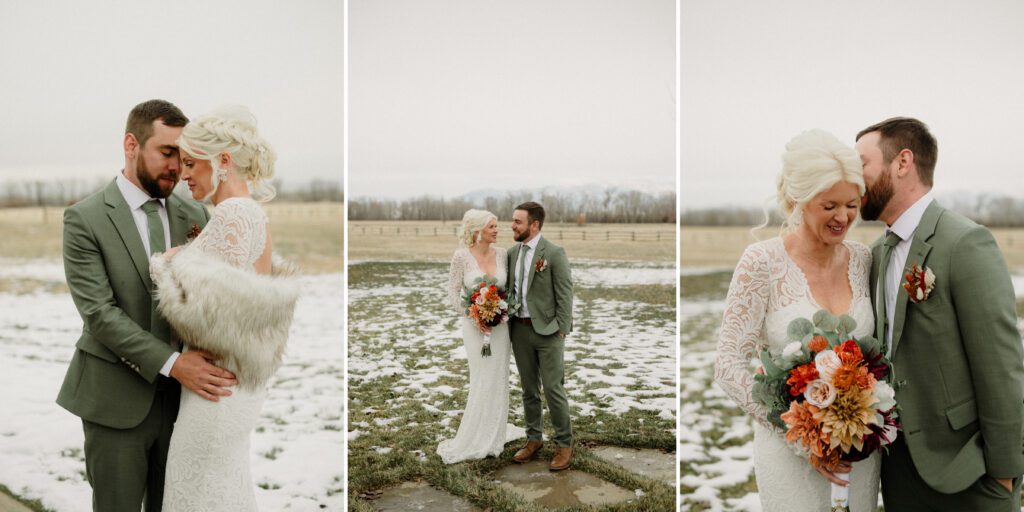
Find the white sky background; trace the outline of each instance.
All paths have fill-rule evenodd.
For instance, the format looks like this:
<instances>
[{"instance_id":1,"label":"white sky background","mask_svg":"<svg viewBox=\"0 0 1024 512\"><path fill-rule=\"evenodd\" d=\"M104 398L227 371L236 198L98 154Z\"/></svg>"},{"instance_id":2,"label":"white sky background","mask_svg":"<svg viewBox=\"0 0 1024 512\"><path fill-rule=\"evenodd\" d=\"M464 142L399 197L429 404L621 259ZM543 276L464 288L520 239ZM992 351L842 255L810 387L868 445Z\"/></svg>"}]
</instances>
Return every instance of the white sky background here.
<instances>
[{"instance_id":1,"label":"white sky background","mask_svg":"<svg viewBox=\"0 0 1024 512\"><path fill-rule=\"evenodd\" d=\"M136 104L154 97L169 100L193 118L225 102L247 105L258 119L260 130L278 152L277 176L287 184L319 177L341 181L343 169L343 6L339 0L313 0L287 3L266 0L105 1L4 1L0 7L0 184L8 179L113 177L123 166L122 140L128 111Z\"/></svg>"},{"instance_id":2,"label":"white sky background","mask_svg":"<svg viewBox=\"0 0 1024 512\"><path fill-rule=\"evenodd\" d=\"M671 0L528 0L511 2L455 0L349 0L349 195L400 198L425 194L453 196L484 188L515 189L583 184L635 185L644 190L675 190L675 2Z\"/></svg>"},{"instance_id":3,"label":"white sky background","mask_svg":"<svg viewBox=\"0 0 1024 512\"><path fill-rule=\"evenodd\" d=\"M1021 152L1024 130L1024 2L1014 0L966 2L918 0L896 1L825 2L818 0L755 2L732 0L683 0L681 10L681 165L680 204L682 209L724 205L759 206L773 193L785 143L805 129L825 128L852 146L858 130L897 114L916 117L928 124L939 145L935 192L941 195L959 191L988 192L1024 197L1024 159Z\"/></svg>"}]
</instances>

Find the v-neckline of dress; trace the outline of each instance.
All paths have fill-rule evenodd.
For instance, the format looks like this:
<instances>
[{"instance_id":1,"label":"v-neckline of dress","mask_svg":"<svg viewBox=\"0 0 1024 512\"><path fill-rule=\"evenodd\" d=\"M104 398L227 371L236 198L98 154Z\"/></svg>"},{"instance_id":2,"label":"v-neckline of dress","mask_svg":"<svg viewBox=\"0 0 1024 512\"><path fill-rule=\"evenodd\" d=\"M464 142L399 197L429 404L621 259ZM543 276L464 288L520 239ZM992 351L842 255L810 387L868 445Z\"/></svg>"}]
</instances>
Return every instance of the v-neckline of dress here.
<instances>
[{"instance_id":1,"label":"v-neckline of dress","mask_svg":"<svg viewBox=\"0 0 1024 512\"><path fill-rule=\"evenodd\" d=\"M494 274L489 274L482 268L477 260L477 257L473 254L471 250L467 249L467 251L470 255L472 261L477 270L483 274L481 275L497 278L498 266L497 256L495 256L495 265ZM496 249L492 245L491 250L492 254L496 253Z\"/></svg>"},{"instance_id":2,"label":"v-neckline of dress","mask_svg":"<svg viewBox=\"0 0 1024 512\"><path fill-rule=\"evenodd\" d=\"M827 308L822 307L816 298L803 270L795 260L791 256L785 246L784 240L780 237L779 239L782 252L789 263L796 270L806 292L807 299L818 311L823 309L836 316L846 315L850 315L853 311L857 297L854 288L852 272L853 268L853 251L845 241L841 242L843 246L847 251L846 278L846 283L851 295L850 300L845 312L841 313L837 313Z\"/></svg>"}]
</instances>

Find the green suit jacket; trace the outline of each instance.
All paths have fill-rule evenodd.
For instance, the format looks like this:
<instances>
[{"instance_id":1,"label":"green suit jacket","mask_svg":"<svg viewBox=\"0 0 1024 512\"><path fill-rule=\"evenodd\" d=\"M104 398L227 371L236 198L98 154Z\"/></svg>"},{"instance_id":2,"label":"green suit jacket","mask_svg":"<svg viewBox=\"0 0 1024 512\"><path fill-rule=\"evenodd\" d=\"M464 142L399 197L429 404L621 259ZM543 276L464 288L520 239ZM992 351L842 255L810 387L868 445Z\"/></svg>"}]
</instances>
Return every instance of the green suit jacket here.
<instances>
[{"instance_id":1,"label":"green suit jacket","mask_svg":"<svg viewBox=\"0 0 1024 512\"><path fill-rule=\"evenodd\" d=\"M168 330L160 318L155 317L151 296L152 286L147 255L131 212L116 183L112 182L101 191L66 209L64 215L63 256L67 283L77 309L83 321L83 329L57 399L58 404L83 419L114 428L131 428L142 422L151 407L160 370L174 351L166 338ZM205 208L196 203L171 195L166 202L172 246L185 243L192 224L204 227L209 217Z\"/></svg>"},{"instance_id":2,"label":"green suit jacket","mask_svg":"<svg viewBox=\"0 0 1024 512\"><path fill-rule=\"evenodd\" d=\"M550 335L559 332L566 334L571 333L572 325L573 284L567 256L562 248L550 242L542 236L533 254L528 266L529 272L527 279L527 304L532 321L534 330L541 335ZM507 251L508 284L506 289L514 293L515 265L523 246L521 242ZM546 262L546 268L537 273L537 262L542 260Z\"/></svg>"},{"instance_id":3,"label":"green suit jacket","mask_svg":"<svg viewBox=\"0 0 1024 512\"><path fill-rule=\"evenodd\" d=\"M903 276L916 264L931 269L935 276L934 289L925 301L910 303L906 290L899 286L894 318L891 357L902 431L916 469L927 484L939 492L952 493L964 490L984 474L1003 479L1024 475L1024 353L1016 322L1015 297L1008 269L991 233L985 228L932 202L927 208L913 236ZM883 246L881 238L872 245L873 264L871 278L873 300L881 300L878 285Z\"/></svg>"}]
</instances>

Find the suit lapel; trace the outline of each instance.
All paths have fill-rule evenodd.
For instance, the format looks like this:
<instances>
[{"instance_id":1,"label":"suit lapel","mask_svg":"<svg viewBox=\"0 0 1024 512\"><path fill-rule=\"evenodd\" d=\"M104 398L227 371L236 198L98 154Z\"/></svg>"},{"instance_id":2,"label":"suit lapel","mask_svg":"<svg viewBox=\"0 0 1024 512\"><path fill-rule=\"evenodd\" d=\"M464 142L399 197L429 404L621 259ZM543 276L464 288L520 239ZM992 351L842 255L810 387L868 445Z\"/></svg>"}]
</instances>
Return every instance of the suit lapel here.
<instances>
[{"instance_id":1,"label":"suit lapel","mask_svg":"<svg viewBox=\"0 0 1024 512\"><path fill-rule=\"evenodd\" d=\"M915 264L922 268L926 265L928 256L932 249L932 245L927 241L934 235L937 223L943 210L934 200L926 210L914 234L910 250L901 276L906 276ZM905 318L909 295L902 286L903 278L901 277L901 284L897 291L897 301L894 314L893 327L892 356L895 356L905 323Z\"/></svg>"},{"instance_id":2,"label":"suit lapel","mask_svg":"<svg viewBox=\"0 0 1024 512\"><path fill-rule=\"evenodd\" d=\"M140 277L145 284L147 288L153 288L149 274L148 257L132 214L115 181L106 187L104 194L105 201L109 208L107 214L114 227L120 236Z\"/></svg>"},{"instance_id":3,"label":"suit lapel","mask_svg":"<svg viewBox=\"0 0 1024 512\"><path fill-rule=\"evenodd\" d=\"M876 326L875 327L875 338L884 343L884 330L885 320L879 313L879 305L884 305L883 292L880 287L880 280L879 276L881 268L882 245L876 244L871 248L872 264L870 274L870 288L869 292L875 315Z\"/></svg>"},{"instance_id":4,"label":"suit lapel","mask_svg":"<svg viewBox=\"0 0 1024 512\"><path fill-rule=\"evenodd\" d=\"M546 240L542 237L539 241L536 248L533 252L530 262L528 271L529 271L527 286L528 291L532 290L534 279L536 272L536 262L542 258L546 244Z\"/></svg>"}]
</instances>

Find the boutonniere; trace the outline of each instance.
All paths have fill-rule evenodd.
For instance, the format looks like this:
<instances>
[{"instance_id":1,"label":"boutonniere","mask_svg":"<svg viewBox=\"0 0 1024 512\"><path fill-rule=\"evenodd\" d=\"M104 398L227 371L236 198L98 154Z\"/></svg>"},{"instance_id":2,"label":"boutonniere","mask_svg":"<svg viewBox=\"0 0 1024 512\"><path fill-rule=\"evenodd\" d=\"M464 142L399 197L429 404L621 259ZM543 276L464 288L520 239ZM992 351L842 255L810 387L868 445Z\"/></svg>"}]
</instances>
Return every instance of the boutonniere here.
<instances>
[{"instance_id":1,"label":"boutonniere","mask_svg":"<svg viewBox=\"0 0 1024 512\"><path fill-rule=\"evenodd\" d=\"M548 266L548 264L546 260L542 259L538 259L535 265L535 269L537 273L543 272Z\"/></svg>"},{"instance_id":2,"label":"boutonniere","mask_svg":"<svg viewBox=\"0 0 1024 512\"><path fill-rule=\"evenodd\" d=\"M197 223L193 223L187 236L187 241L190 242L199 236L202 230L202 229Z\"/></svg>"},{"instance_id":3,"label":"boutonniere","mask_svg":"<svg viewBox=\"0 0 1024 512\"><path fill-rule=\"evenodd\" d=\"M917 303L922 302L928 298L934 287L935 280L935 276L931 269L927 267L920 267L915 263L910 272L905 275L905 281L902 287L907 291L910 302Z\"/></svg>"}]
</instances>

